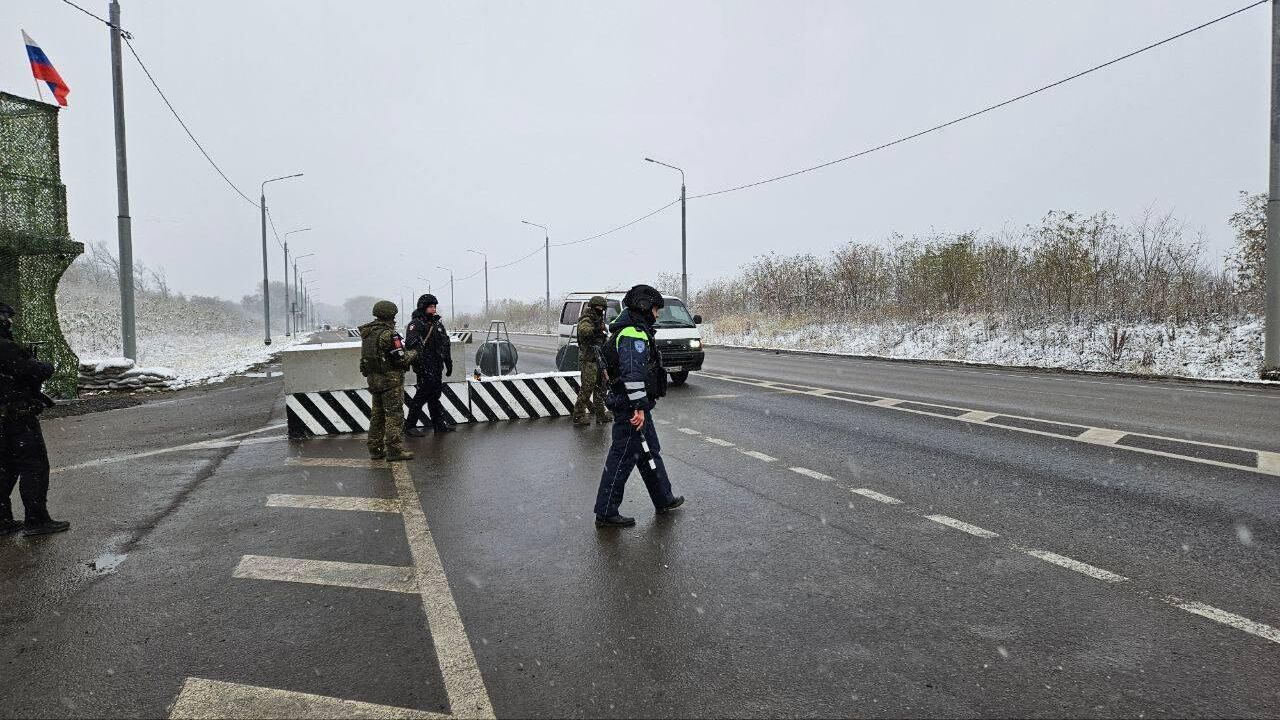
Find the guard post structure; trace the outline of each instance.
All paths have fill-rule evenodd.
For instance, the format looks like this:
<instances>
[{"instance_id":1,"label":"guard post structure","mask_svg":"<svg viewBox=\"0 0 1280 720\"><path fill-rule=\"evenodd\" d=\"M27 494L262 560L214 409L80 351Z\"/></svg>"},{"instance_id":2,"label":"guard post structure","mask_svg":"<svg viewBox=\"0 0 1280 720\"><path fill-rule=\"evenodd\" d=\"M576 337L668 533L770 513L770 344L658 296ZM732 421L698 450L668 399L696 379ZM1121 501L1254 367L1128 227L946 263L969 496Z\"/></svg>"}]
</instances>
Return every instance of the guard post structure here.
<instances>
[{"instance_id":1,"label":"guard post structure","mask_svg":"<svg viewBox=\"0 0 1280 720\"><path fill-rule=\"evenodd\" d=\"M54 397L73 398L77 391L78 359L63 336L58 319L56 292L60 278L75 258L84 252L84 245L69 238L65 189L60 176L57 106L0 92L0 301L12 306L18 314L14 329L16 341L38 345L41 360L54 363L55 374L45 385L45 391Z\"/></svg>"}]
</instances>

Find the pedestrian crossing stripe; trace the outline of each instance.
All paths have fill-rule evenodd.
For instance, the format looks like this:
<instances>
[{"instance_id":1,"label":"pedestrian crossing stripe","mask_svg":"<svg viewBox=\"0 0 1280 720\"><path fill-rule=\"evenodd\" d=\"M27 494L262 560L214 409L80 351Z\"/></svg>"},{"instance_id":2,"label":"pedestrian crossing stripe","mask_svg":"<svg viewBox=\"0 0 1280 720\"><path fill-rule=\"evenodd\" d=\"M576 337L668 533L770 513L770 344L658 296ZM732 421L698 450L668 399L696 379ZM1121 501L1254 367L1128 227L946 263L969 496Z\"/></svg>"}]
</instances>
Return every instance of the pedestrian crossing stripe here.
<instances>
[{"instance_id":1,"label":"pedestrian crossing stripe","mask_svg":"<svg viewBox=\"0 0 1280 720\"><path fill-rule=\"evenodd\" d=\"M454 423L485 422L571 415L580 388L578 372L488 378L443 384L440 404ZM290 437L304 437L369 431L372 400L367 388L293 393L286 398L286 414ZM407 402L417 393L417 387L405 387L403 414L408 415Z\"/></svg>"}]
</instances>

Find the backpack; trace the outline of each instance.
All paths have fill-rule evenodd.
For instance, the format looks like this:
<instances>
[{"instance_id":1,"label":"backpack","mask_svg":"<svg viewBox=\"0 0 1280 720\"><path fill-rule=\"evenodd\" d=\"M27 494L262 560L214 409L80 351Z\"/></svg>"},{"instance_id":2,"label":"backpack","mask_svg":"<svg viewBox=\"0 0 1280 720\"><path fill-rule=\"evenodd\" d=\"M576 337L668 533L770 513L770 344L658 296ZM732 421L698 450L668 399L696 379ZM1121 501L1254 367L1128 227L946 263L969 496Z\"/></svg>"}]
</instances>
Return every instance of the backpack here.
<instances>
[{"instance_id":1,"label":"backpack","mask_svg":"<svg viewBox=\"0 0 1280 720\"><path fill-rule=\"evenodd\" d=\"M368 377L374 374L383 374L389 372L390 368L388 360L378 347L379 343L380 329L374 329L362 336L362 348L359 369L363 377Z\"/></svg>"}]
</instances>

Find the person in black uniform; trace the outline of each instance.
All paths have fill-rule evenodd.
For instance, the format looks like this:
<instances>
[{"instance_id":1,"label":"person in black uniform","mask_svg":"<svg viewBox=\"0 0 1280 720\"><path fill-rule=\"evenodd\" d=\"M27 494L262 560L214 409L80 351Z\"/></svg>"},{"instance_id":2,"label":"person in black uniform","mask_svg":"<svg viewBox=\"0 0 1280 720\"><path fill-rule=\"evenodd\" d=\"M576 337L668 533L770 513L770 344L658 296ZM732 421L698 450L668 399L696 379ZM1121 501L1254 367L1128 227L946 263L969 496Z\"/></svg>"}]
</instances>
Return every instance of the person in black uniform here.
<instances>
[{"instance_id":1,"label":"person in black uniform","mask_svg":"<svg viewBox=\"0 0 1280 720\"><path fill-rule=\"evenodd\" d=\"M0 302L0 536L21 530L28 536L61 532L70 528L70 522L52 520L47 510L47 495L50 473L49 460L38 417L45 405L41 386L54 372L52 364L39 361L29 349L15 341L12 334L14 309ZM17 484L25 511L25 523L16 521L13 516L11 494Z\"/></svg>"},{"instance_id":2,"label":"person in black uniform","mask_svg":"<svg viewBox=\"0 0 1280 720\"><path fill-rule=\"evenodd\" d=\"M407 329L406 346L412 350L417 350L417 357L413 367L416 377L416 392L409 402L409 414L406 421L408 434L418 437L424 436L428 430L416 427L421 419L425 426L427 419L422 411L425 404L430 417L430 424L435 432L450 432L456 429L448 418L440 402L443 386L442 374L452 376L452 363L448 333L437 311L438 299L430 293L420 296Z\"/></svg>"},{"instance_id":3,"label":"person in black uniform","mask_svg":"<svg viewBox=\"0 0 1280 720\"><path fill-rule=\"evenodd\" d=\"M623 299L624 312L610 325L612 336L605 343L604 354L611 384L605 403L614 414L611 445L605 462L594 508L596 527L628 527L635 524L635 519L620 514L619 509L629 475L637 465L657 514L664 514L681 506L686 498L673 495L651 414L658 398L666 394L666 378L654 340L654 326L659 310L665 304L660 292L648 285L636 285Z\"/></svg>"}]
</instances>

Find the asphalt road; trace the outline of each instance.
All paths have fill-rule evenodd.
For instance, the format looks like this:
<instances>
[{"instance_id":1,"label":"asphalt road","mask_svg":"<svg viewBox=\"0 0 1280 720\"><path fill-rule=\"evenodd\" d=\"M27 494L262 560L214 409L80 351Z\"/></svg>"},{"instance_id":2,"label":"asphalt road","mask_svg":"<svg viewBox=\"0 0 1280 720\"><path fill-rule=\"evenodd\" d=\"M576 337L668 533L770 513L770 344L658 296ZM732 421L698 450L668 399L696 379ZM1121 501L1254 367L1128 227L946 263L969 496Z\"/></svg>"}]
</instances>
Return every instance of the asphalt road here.
<instances>
[{"instance_id":1,"label":"asphalt road","mask_svg":"<svg viewBox=\"0 0 1280 720\"><path fill-rule=\"evenodd\" d=\"M1280 450L1280 391L781 355L710 349L706 372L673 389L655 414L674 486L689 504L657 519L636 477L622 509L640 521L629 531L597 531L590 510L607 442L606 427L572 428L564 418L463 426L453 435L409 440L418 457L394 470L367 462L361 438L284 441L279 378L238 379L220 388L45 424L56 467L52 507L75 524L71 533L38 539L0 538L0 653L5 691L0 716L405 716L404 708L432 714L551 717L748 716L1275 716L1280 713L1280 495L1268 452ZM550 369L554 340L519 336L522 371ZM245 434L207 447L191 443Z\"/></svg>"}]
</instances>

